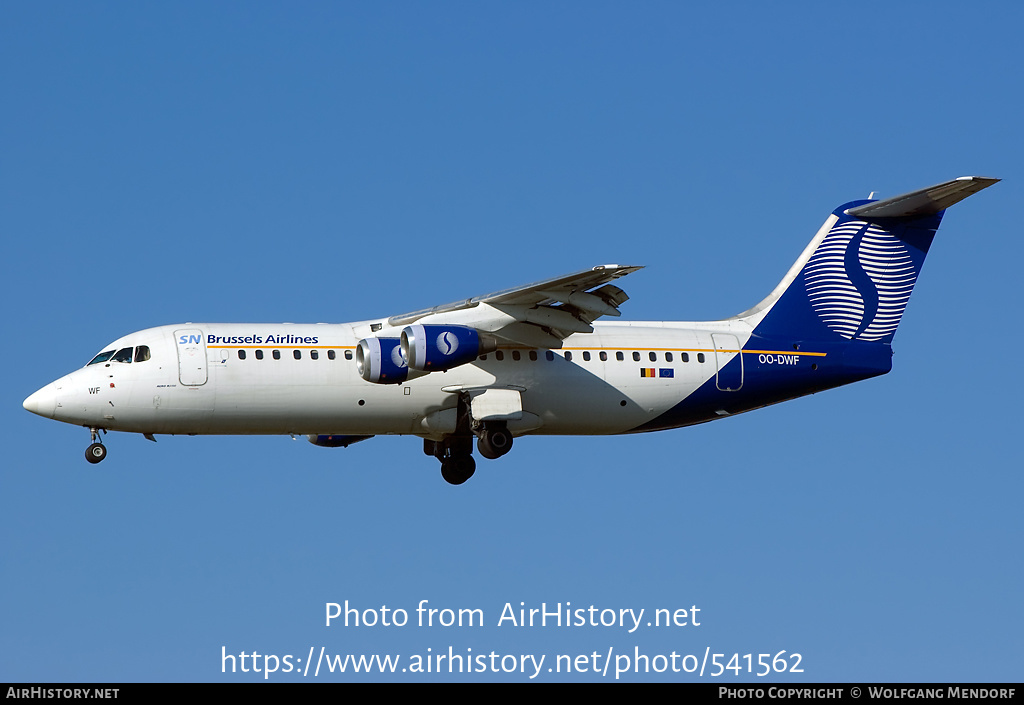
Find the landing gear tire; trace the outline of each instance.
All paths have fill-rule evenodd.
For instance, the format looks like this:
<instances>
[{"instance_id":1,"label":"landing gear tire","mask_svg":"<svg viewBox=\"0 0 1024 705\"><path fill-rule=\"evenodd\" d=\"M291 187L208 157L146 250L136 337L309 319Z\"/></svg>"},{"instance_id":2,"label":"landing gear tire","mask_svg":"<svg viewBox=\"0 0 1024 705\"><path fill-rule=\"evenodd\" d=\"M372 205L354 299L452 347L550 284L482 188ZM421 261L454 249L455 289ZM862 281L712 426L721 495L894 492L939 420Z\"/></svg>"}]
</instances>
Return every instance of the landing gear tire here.
<instances>
[{"instance_id":1,"label":"landing gear tire","mask_svg":"<svg viewBox=\"0 0 1024 705\"><path fill-rule=\"evenodd\" d=\"M489 428L485 429L478 439L477 446L478 450L483 457L489 459L495 459L499 458L507 453L511 450L513 442L513 437L506 427L501 427Z\"/></svg>"},{"instance_id":2,"label":"landing gear tire","mask_svg":"<svg viewBox=\"0 0 1024 705\"><path fill-rule=\"evenodd\" d=\"M85 456L89 463L94 464L98 463L105 459L107 451L104 445L100 443L93 443L86 449Z\"/></svg>"},{"instance_id":3,"label":"landing gear tire","mask_svg":"<svg viewBox=\"0 0 1024 705\"><path fill-rule=\"evenodd\" d=\"M441 473L444 480L450 484L455 485L459 485L464 483L474 475L476 463L471 455L451 457L441 462Z\"/></svg>"}]
</instances>

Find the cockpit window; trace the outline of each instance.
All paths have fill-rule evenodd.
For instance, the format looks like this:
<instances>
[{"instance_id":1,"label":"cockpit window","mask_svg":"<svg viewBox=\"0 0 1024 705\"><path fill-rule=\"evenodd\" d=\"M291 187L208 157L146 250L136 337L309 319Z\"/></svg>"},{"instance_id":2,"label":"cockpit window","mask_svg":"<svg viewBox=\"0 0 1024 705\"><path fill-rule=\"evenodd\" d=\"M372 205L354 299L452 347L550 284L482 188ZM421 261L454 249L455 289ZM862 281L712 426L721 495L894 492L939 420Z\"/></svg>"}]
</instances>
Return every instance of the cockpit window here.
<instances>
[{"instance_id":1,"label":"cockpit window","mask_svg":"<svg viewBox=\"0 0 1024 705\"><path fill-rule=\"evenodd\" d=\"M87 366L100 363L105 362L111 358L114 354L116 350L109 350L103 352L99 354L90 361Z\"/></svg>"},{"instance_id":2,"label":"cockpit window","mask_svg":"<svg viewBox=\"0 0 1024 705\"><path fill-rule=\"evenodd\" d=\"M112 362L131 363L132 359L132 348L124 348L118 351L111 359Z\"/></svg>"},{"instance_id":3,"label":"cockpit window","mask_svg":"<svg viewBox=\"0 0 1024 705\"><path fill-rule=\"evenodd\" d=\"M135 362L142 362L147 361L151 358L150 347L143 345L135 347Z\"/></svg>"}]
</instances>

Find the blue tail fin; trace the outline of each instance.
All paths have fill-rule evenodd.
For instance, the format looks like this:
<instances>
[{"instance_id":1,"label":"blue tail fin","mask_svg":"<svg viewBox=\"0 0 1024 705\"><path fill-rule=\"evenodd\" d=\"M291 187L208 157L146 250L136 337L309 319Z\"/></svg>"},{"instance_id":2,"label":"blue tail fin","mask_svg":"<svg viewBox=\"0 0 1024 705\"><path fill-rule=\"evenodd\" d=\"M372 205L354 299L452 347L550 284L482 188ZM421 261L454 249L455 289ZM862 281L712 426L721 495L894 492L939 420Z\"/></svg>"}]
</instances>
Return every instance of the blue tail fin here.
<instances>
[{"instance_id":1,"label":"blue tail fin","mask_svg":"<svg viewBox=\"0 0 1024 705\"><path fill-rule=\"evenodd\" d=\"M777 288L757 306L741 315L755 327L755 334L761 337L843 342L854 341L890 344L900 321L945 208L995 183L999 180L979 177L961 178L883 201L856 201L845 204L834 211Z\"/></svg>"}]
</instances>

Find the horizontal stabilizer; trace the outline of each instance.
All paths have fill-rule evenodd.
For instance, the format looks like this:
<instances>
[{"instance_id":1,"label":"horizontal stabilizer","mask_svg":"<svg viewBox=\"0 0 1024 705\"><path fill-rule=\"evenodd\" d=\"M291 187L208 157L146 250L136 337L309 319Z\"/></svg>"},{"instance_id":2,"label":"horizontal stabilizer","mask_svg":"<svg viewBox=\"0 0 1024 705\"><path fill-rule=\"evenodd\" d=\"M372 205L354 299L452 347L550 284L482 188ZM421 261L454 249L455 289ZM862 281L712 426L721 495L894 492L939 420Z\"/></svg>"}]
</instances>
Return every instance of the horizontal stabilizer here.
<instances>
[{"instance_id":1,"label":"horizontal stabilizer","mask_svg":"<svg viewBox=\"0 0 1024 705\"><path fill-rule=\"evenodd\" d=\"M937 213L981 190L998 182L1001 179L973 176L967 176L891 198L848 209L846 214L867 221L883 218L921 217Z\"/></svg>"}]
</instances>

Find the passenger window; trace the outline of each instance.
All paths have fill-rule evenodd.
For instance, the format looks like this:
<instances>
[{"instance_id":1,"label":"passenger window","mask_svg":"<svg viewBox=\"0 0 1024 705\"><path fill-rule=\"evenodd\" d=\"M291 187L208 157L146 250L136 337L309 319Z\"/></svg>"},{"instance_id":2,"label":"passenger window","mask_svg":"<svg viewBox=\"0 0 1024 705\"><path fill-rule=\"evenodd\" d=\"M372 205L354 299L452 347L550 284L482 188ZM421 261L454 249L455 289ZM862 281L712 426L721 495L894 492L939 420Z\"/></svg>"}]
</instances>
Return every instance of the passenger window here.
<instances>
[{"instance_id":1,"label":"passenger window","mask_svg":"<svg viewBox=\"0 0 1024 705\"><path fill-rule=\"evenodd\" d=\"M566 361L571 361L572 359L572 353L569 351L565 351L564 357Z\"/></svg>"},{"instance_id":2,"label":"passenger window","mask_svg":"<svg viewBox=\"0 0 1024 705\"><path fill-rule=\"evenodd\" d=\"M353 358L353 352L350 350L345 350L344 355L345 359L348 360L352 360ZM333 356L332 359L334 359Z\"/></svg>"},{"instance_id":3,"label":"passenger window","mask_svg":"<svg viewBox=\"0 0 1024 705\"><path fill-rule=\"evenodd\" d=\"M518 361L522 358L521 357L520 351L516 350L512 350L512 358L514 361Z\"/></svg>"},{"instance_id":4,"label":"passenger window","mask_svg":"<svg viewBox=\"0 0 1024 705\"><path fill-rule=\"evenodd\" d=\"M602 362L607 360L607 352L603 351L599 353L599 357Z\"/></svg>"},{"instance_id":5,"label":"passenger window","mask_svg":"<svg viewBox=\"0 0 1024 705\"><path fill-rule=\"evenodd\" d=\"M705 357L704 353L698 353L697 358L699 363L704 363L705 361Z\"/></svg>"},{"instance_id":6,"label":"passenger window","mask_svg":"<svg viewBox=\"0 0 1024 705\"><path fill-rule=\"evenodd\" d=\"M132 348L125 348L118 351L111 359L112 362L131 363L132 359Z\"/></svg>"},{"instance_id":7,"label":"passenger window","mask_svg":"<svg viewBox=\"0 0 1024 705\"><path fill-rule=\"evenodd\" d=\"M281 360L281 355L280 350L274 350L272 351L273 359L277 360Z\"/></svg>"},{"instance_id":8,"label":"passenger window","mask_svg":"<svg viewBox=\"0 0 1024 705\"><path fill-rule=\"evenodd\" d=\"M537 352L538 351L533 350L529 351L529 359L532 361L537 361L538 357Z\"/></svg>"},{"instance_id":9,"label":"passenger window","mask_svg":"<svg viewBox=\"0 0 1024 705\"><path fill-rule=\"evenodd\" d=\"M243 349L239 349L238 352L238 359L243 360L247 359L246 358L246 351Z\"/></svg>"},{"instance_id":10,"label":"passenger window","mask_svg":"<svg viewBox=\"0 0 1024 705\"><path fill-rule=\"evenodd\" d=\"M591 359L591 355L589 351L584 351L583 356L584 361L590 361Z\"/></svg>"},{"instance_id":11,"label":"passenger window","mask_svg":"<svg viewBox=\"0 0 1024 705\"><path fill-rule=\"evenodd\" d=\"M649 353L649 358L651 362L656 362L657 360L657 355L654 351Z\"/></svg>"},{"instance_id":12,"label":"passenger window","mask_svg":"<svg viewBox=\"0 0 1024 705\"><path fill-rule=\"evenodd\" d=\"M632 356L633 360L639 362L640 360L640 353L638 352L633 352Z\"/></svg>"},{"instance_id":13,"label":"passenger window","mask_svg":"<svg viewBox=\"0 0 1024 705\"><path fill-rule=\"evenodd\" d=\"M328 350L328 359L331 360L335 360L336 358L336 351L332 349L333 350Z\"/></svg>"},{"instance_id":14,"label":"passenger window","mask_svg":"<svg viewBox=\"0 0 1024 705\"><path fill-rule=\"evenodd\" d=\"M259 349L255 351L255 356L257 360L261 360L264 359L264 352Z\"/></svg>"},{"instance_id":15,"label":"passenger window","mask_svg":"<svg viewBox=\"0 0 1024 705\"><path fill-rule=\"evenodd\" d=\"M666 352L665 357L666 362L672 362L673 360L673 356L671 352Z\"/></svg>"},{"instance_id":16,"label":"passenger window","mask_svg":"<svg viewBox=\"0 0 1024 705\"><path fill-rule=\"evenodd\" d=\"M501 361L505 358L504 357L503 351L499 350L495 352L495 358L497 361Z\"/></svg>"},{"instance_id":17,"label":"passenger window","mask_svg":"<svg viewBox=\"0 0 1024 705\"><path fill-rule=\"evenodd\" d=\"M108 350L110 351L105 351L99 354L90 361L87 366L100 363L105 362L111 358L114 354L116 350Z\"/></svg>"},{"instance_id":18,"label":"passenger window","mask_svg":"<svg viewBox=\"0 0 1024 705\"><path fill-rule=\"evenodd\" d=\"M312 360L317 360L319 356L318 351L316 350L311 350L310 352L310 356Z\"/></svg>"},{"instance_id":19,"label":"passenger window","mask_svg":"<svg viewBox=\"0 0 1024 705\"><path fill-rule=\"evenodd\" d=\"M300 360L301 358L301 351L296 349L297 350L293 350L293 356L295 360Z\"/></svg>"},{"instance_id":20,"label":"passenger window","mask_svg":"<svg viewBox=\"0 0 1024 705\"><path fill-rule=\"evenodd\" d=\"M681 354L682 362L687 363L689 362L689 357L688 353L684 352Z\"/></svg>"},{"instance_id":21,"label":"passenger window","mask_svg":"<svg viewBox=\"0 0 1024 705\"><path fill-rule=\"evenodd\" d=\"M616 360L619 361L624 361L624 356L623 352L619 351L620 352L616 352Z\"/></svg>"},{"instance_id":22,"label":"passenger window","mask_svg":"<svg viewBox=\"0 0 1024 705\"><path fill-rule=\"evenodd\" d=\"M149 346L141 345L143 346L137 346L135 350L135 363L147 361L151 359L151 354Z\"/></svg>"},{"instance_id":23,"label":"passenger window","mask_svg":"<svg viewBox=\"0 0 1024 705\"><path fill-rule=\"evenodd\" d=\"M545 354L546 360L551 361L555 360L554 359L554 355L553 351L549 350L547 350Z\"/></svg>"}]
</instances>

